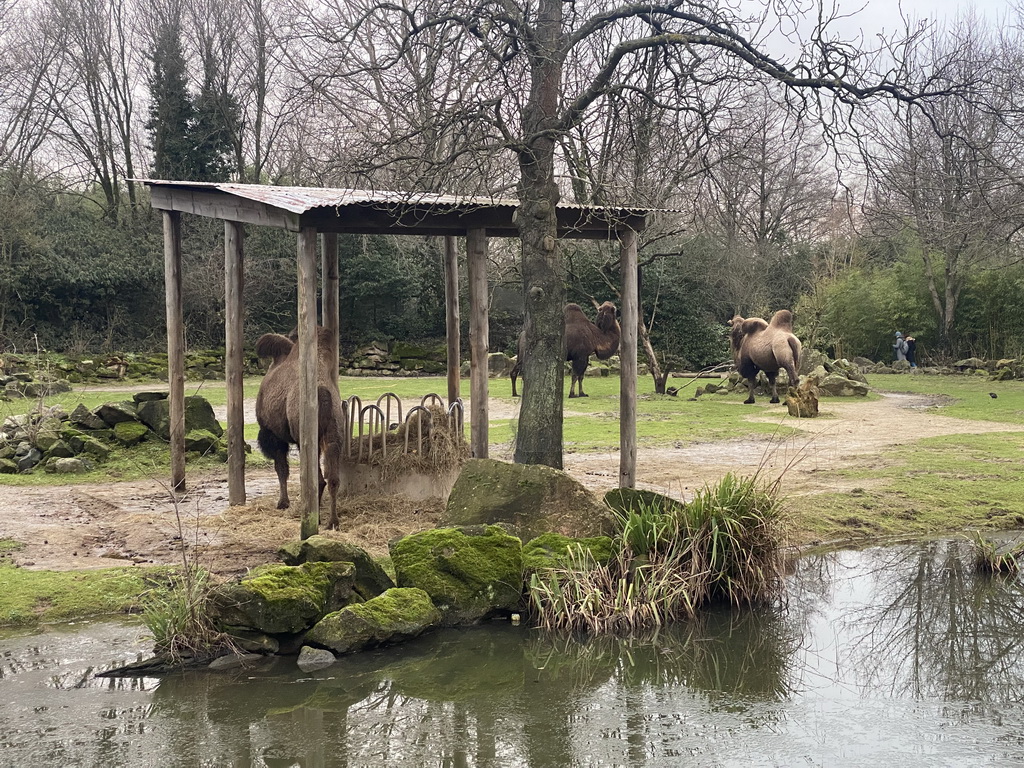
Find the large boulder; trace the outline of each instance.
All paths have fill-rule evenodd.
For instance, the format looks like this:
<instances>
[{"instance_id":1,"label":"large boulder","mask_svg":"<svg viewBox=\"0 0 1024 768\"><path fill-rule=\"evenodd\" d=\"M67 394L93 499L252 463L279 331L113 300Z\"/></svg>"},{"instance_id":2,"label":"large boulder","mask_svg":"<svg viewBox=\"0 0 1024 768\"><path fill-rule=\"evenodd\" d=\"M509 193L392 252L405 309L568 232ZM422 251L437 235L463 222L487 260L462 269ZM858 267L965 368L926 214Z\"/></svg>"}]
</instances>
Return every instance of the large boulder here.
<instances>
[{"instance_id":1,"label":"large boulder","mask_svg":"<svg viewBox=\"0 0 1024 768\"><path fill-rule=\"evenodd\" d=\"M546 532L555 532L574 537L609 535L614 531L614 519L611 511L580 483L565 473L542 465L513 464L489 459L472 459L465 464L451 491L441 523L445 525L474 525L502 523L526 541Z\"/></svg>"},{"instance_id":2,"label":"large boulder","mask_svg":"<svg viewBox=\"0 0 1024 768\"><path fill-rule=\"evenodd\" d=\"M321 619L305 636L306 643L328 649L339 655L397 642L417 636L427 629L440 623L441 615L426 592L415 588L393 588L366 602L348 606Z\"/></svg>"},{"instance_id":3,"label":"large boulder","mask_svg":"<svg viewBox=\"0 0 1024 768\"><path fill-rule=\"evenodd\" d=\"M337 610L359 599L354 590L355 567L350 563L320 563L304 563L299 566L273 565L257 569L249 576L237 582L217 588L211 596L211 616L217 624L230 632L234 628L269 634L292 634L302 632L312 626L328 613Z\"/></svg>"},{"instance_id":4,"label":"large boulder","mask_svg":"<svg viewBox=\"0 0 1024 768\"><path fill-rule=\"evenodd\" d=\"M803 376L810 373L820 366L828 371L832 368L832 363L827 355L817 350L806 348L801 351L798 375Z\"/></svg>"},{"instance_id":5,"label":"large boulder","mask_svg":"<svg viewBox=\"0 0 1024 768\"><path fill-rule=\"evenodd\" d=\"M498 525L464 528L441 528L410 535L389 544L399 587L415 587L427 593L442 615L442 622L451 626L474 623L494 615L508 614L518 609L521 601L523 584L522 542Z\"/></svg>"},{"instance_id":6,"label":"large boulder","mask_svg":"<svg viewBox=\"0 0 1024 768\"><path fill-rule=\"evenodd\" d=\"M351 562L355 566L354 589L362 599L367 600L393 588L395 584L380 565L363 549L353 544L318 534L304 540L287 543L278 549L278 556L285 564L295 566L309 562Z\"/></svg>"},{"instance_id":7,"label":"large boulder","mask_svg":"<svg viewBox=\"0 0 1024 768\"><path fill-rule=\"evenodd\" d=\"M206 430L218 438L222 437L224 432L222 426L216 418L212 407L206 399L200 396L185 397L185 431ZM138 418L164 440L170 440L170 402L167 398L141 402L138 407Z\"/></svg>"},{"instance_id":8,"label":"large boulder","mask_svg":"<svg viewBox=\"0 0 1024 768\"><path fill-rule=\"evenodd\" d=\"M830 374L817 385L822 394L829 396L866 396L869 390L868 386L860 382L849 379L842 375L837 373Z\"/></svg>"},{"instance_id":9,"label":"large boulder","mask_svg":"<svg viewBox=\"0 0 1024 768\"><path fill-rule=\"evenodd\" d=\"M89 430L101 430L107 428L107 424L98 416L90 411L85 405L80 403L72 412L69 417L70 424Z\"/></svg>"},{"instance_id":10,"label":"large boulder","mask_svg":"<svg viewBox=\"0 0 1024 768\"><path fill-rule=\"evenodd\" d=\"M606 565L610 562L613 552L613 540L607 536L582 538L574 538L555 533L546 533L530 541L523 546L523 557L524 573L529 574L545 569L567 567L578 561L578 555L581 551L586 553L590 561L597 565Z\"/></svg>"},{"instance_id":11,"label":"large boulder","mask_svg":"<svg viewBox=\"0 0 1024 768\"><path fill-rule=\"evenodd\" d=\"M106 426L113 427L122 422L131 422L138 421L138 416L136 411L135 404L131 401L124 401L115 403L104 403L94 410L94 414L102 420Z\"/></svg>"}]
</instances>

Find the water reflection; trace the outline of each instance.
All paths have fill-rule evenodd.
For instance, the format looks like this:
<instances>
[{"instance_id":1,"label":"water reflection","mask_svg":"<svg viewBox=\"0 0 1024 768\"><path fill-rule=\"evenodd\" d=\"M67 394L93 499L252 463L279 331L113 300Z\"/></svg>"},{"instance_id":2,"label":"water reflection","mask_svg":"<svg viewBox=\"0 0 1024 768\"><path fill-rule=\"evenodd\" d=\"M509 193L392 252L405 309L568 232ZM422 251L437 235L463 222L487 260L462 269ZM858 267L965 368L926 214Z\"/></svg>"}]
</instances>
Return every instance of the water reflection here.
<instances>
[{"instance_id":1,"label":"water reflection","mask_svg":"<svg viewBox=\"0 0 1024 768\"><path fill-rule=\"evenodd\" d=\"M93 665L129 661L138 647L125 641L124 629L101 624L84 632L0 638L0 746L6 762L17 765L446 766L734 765L863 764L900 752L905 765L997 764L1024 757L1021 648L1022 588L1014 581L977 577L962 565L967 553L960 542L943 542L806 557L793 568L786 604L752 611L712 610L698 621L643 639L557 637L506 624L431 634L405 646L347 658L312 675L300 673L290 658L227 673L189 672L156 680L96 680Z\"/></svg>"}]
</instances>

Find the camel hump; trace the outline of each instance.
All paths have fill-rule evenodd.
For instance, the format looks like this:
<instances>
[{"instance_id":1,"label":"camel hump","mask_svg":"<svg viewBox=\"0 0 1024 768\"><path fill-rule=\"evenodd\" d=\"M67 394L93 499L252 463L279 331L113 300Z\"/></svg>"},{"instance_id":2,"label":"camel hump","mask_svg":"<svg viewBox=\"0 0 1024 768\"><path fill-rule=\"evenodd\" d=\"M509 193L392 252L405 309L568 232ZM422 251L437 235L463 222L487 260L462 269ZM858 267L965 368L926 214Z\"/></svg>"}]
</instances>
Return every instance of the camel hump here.
<instances>
[{"instance_id":1,"label":"camel hump","mask_svg":"<svg viewBox=\"0 0 1024 768\"><path fill-rule=\"evenodd\" d=\"M740 327L743 334L748 335L762 331L768 328L769 324L761 318L757 317L745 319L741 323Z\"/></svg>"},{"instance_id":2,"label":"camel hump","mask_svg":"<svg viewBox=\"0 0 1024 768\"><path fill-rule=\"evenodd\" d=\"M255 349L257 356L261 358L272 358L275 363L284 358L291 352L294 346L293 342L287 337L280 334L271 334L267 333L260 337L256 342Z\"/></svg>"},{"instance_id":3,"label":"camel hump","mask_svg":"<svg viewBox=\"0 0 1024 768\"><path fill-rule=\"evenodd\" d=\"M793 321L793 316L791 310L783 309L777 311L773 316L770 324L772 327L781 329L792 333Z\"/></svg>"},{"instance_id":4,"label":"camel hump","mask_svg":"<svg viewBox=\"0 0 1024 768\"><path fill-rule=\"evenodd\" d=\"M589 320L579 305L574 303L568 303L564 309L564 321L566 326L583 322L589 322Z\"/></svg>"}]
</instances>

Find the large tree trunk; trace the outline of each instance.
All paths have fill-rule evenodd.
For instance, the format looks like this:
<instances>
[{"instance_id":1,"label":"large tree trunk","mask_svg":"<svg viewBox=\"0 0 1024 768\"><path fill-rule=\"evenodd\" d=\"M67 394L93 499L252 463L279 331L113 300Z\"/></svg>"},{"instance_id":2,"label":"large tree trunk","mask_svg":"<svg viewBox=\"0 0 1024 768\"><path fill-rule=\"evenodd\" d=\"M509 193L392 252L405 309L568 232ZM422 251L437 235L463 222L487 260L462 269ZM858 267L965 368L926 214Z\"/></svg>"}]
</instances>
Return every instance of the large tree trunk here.
<instances>
[{"instance_id":1,"label":"large tree trunk","mask_svg":"<svg viewBox=\"0 0 1024 768\"><path fill-rule=\"evenodd\" d=\"M523 127L527 145L519 151L520 178L518 189L520 201L517 220L522 245L526 354L523 364L523 391L514 459L519 463L542 464L562 469L564 328L563 311L566 296L563 265L557 249L557 226L556 209L559 193L554 177L555 142L552 129L556 122L562 70L561 33L561 0L542 0L537 24L536 47L532 57L530 97L523 110Z\"/></svg>"}]
</instances>

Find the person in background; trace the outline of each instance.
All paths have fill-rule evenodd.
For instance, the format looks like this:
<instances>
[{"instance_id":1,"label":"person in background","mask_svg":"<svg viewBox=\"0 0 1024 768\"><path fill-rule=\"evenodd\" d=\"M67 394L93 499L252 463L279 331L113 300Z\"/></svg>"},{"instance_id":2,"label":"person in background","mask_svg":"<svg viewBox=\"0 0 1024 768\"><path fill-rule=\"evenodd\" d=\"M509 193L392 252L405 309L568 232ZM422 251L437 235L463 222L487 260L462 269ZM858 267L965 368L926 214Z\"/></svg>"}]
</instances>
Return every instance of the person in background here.
<instances>
[{"instance_id":1,"label":"person in background","mask_svg":"<svg viewBox=\"0 0 1024 768\"><path fill-rule=\"evenodd\" d=\"M911 368L916 368L916 339L912 336L908 335L905 339L906 347L906 354L905 352L906 359L910 364Z\"/></svg>"},{"instance_id":2,"label":"person in background","mask_svg":"<svg viewBox=\"0 0 1024 768\"><path fill-rule=\"evenodd\" d=\"M897 331L895 334L895 343L892 345L894 350L895 361L902 361L906 360L907 347L907 343L901 332Z\"/></svg>"}]
</instances>

